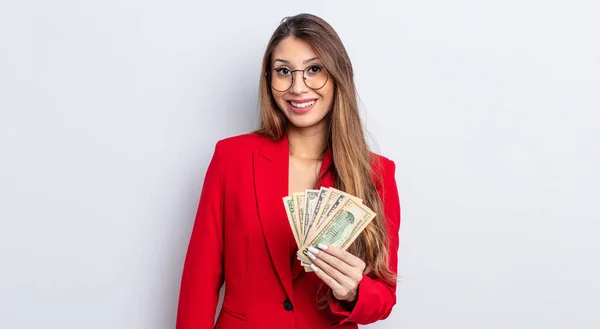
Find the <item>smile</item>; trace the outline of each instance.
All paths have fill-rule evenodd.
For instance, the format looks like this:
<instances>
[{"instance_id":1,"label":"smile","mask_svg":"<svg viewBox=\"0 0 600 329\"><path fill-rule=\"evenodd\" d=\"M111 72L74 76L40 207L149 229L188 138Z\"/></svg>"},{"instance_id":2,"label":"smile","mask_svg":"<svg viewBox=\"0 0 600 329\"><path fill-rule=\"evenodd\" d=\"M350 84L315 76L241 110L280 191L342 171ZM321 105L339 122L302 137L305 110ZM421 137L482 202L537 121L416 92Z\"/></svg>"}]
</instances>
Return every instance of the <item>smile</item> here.
<instances>
[{"instance_id":1,"label":"smile","mask_svg":"<svg viewBox=\"0 0 600 329\"><path fill-rule=\"evenodd\" d=\"M289 107L294 113L299 114L303 114L308 112L313 108L316 103L317 99L315 99L304 102L286 101L289 105Z\"/></svg>"},{"instance_id":2,"label":"smile","mask_svg":"<svg viewBox=\"0 0 600 329\"><path fill-rule=\"evenodd\" d=\"M312 101L301 103L297 103L290 101L290 104L292 104L292 106L299 108L306 108L312 106L316 101L317 100L312 100Z\"/></svg>"}]
</instances>

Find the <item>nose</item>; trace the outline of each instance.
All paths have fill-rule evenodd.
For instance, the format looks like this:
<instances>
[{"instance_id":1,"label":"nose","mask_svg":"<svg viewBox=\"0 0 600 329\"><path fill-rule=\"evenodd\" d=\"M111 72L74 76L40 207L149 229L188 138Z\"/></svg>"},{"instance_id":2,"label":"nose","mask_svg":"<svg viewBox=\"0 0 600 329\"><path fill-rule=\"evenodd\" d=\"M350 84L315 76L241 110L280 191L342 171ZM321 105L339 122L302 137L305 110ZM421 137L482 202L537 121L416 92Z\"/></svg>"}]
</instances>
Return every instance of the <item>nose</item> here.
<instances>
[{"instance_id":1,"label":"nose","mask_svg":"<svg viewBox=\"0 0 600 329\"><path fill-rule=\"evenodd\" d=\"M297 71L292 73L296 75L294 75L294 77L292 80L292 85L289 90L290 93L295 94L301 94L307 92L307 86L305 83L304 78L303 71Z\"/></svg>"}]
</instances>

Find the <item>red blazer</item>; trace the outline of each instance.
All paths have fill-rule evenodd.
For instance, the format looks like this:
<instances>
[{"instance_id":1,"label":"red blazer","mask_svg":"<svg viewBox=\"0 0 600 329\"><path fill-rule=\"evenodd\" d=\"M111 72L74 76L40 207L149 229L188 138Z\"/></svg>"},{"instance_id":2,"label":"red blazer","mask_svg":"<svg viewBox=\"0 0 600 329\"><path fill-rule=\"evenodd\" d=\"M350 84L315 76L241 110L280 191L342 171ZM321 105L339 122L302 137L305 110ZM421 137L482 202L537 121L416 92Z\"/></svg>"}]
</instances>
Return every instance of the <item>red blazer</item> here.
<instances>
[{"instance_id":1,"label":"red blazer","mask_svg":"<svg viewBox=\"0 0 600 329\"><path fill-rule=\"evenodd\" d=\"M349 310L333 298L328 309L319 310L316 295L322 280L313 273L305 272L297 259L292 266L289 242L293 238L282 200L288 193L288 168L289 154L287 136L276 143L256 134L247 134L218 141L207 171L183 269L176 325L176 329L212 329L221 285L226 282L224 301L216 325L216 329L323 328L358 328L357 324L366 324L387 318L396 302L396 285L364 275L358 289L358 297L353 309ZM398 234L400 222L400 207L395 177L395 164L390 160L378 155L372 155L381 160L383 182L377 188L383 201L391 244L389 266L395 273L397 269ZM333 187L333 177L329 170L317 186ZM320 168L322 173L331 165L331 155L327 153Z\"/></svg>"}]
</instances>

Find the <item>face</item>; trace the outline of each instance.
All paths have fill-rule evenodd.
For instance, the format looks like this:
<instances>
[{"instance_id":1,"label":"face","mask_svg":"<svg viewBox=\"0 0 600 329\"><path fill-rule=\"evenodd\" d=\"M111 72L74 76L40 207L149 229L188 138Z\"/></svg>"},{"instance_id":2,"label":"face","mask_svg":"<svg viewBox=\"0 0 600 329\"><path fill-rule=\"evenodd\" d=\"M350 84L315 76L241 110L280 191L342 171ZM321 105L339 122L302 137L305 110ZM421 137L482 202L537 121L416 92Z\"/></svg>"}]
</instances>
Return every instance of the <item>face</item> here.
<instances>
[{"instance_id":1,"label":"face","mask_svg":"<svg viewBox=\"0 0 600 329\"><path fill-rule=\"evenodd\" d=\"M271 71L272 80L271 89L275 101L292 125L298 128L324 128L326 124L325 118L331 109L334 95L334 83L326 71L320 59L307 42L290 36L282 40L275 48L272 55L271 70L275 69L278 71ZM291 88L285 90L289 84L285 85L287 80L291 83ZM274 83L274 79L278 79L278 84ZM301 70L294 72L290 71Z\"/></svg>"}]
</instances>

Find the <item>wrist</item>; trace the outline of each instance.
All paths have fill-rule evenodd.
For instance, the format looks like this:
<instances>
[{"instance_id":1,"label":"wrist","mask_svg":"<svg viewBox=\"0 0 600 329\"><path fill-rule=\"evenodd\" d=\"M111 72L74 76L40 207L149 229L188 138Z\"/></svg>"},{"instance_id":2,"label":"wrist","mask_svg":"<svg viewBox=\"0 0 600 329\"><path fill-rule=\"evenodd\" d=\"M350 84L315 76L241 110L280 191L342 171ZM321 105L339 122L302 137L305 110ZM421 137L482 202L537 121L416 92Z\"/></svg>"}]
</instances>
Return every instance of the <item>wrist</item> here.
<instances>
[{"instance_id":1,"label":"wrist","mask_svg":"<svg viewBox=\"0 0 600 329\"><path fill-rule=\"evenodd\" d=\"M352 295L344 299L343 301L349 303L354 303L356 301L357 297L357 295L355 291Z\"/></svg>"},{"instance_id":2,"label":"wrist","mask_svg":"<svg viewBox=\"0 0 600 329\"><path fill-rule=\"evenodd\" d=\"M357 299L357 292L356 289L353 293L343 298L338 298L334 295L336 294L332 294L332 297L341 302L349 304L355 303Z\"/></svg>"}]
</instances>

